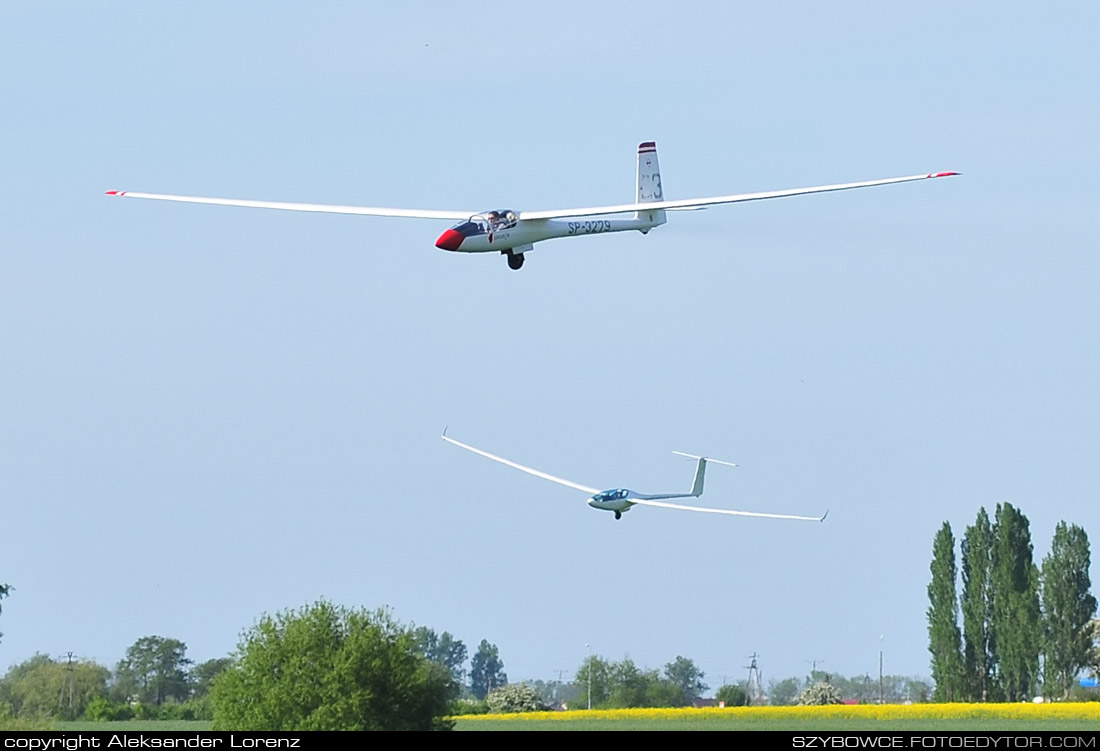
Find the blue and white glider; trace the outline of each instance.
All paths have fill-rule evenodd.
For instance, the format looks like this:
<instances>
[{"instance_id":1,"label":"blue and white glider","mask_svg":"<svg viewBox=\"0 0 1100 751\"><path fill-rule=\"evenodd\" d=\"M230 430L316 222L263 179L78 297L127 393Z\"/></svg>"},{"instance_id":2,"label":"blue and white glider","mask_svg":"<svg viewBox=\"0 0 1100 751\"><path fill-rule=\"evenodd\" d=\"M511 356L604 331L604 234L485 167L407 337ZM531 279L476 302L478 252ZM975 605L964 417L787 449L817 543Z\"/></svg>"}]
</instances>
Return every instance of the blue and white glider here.
<instances>
[{"instance_id":1,"label":"blue and white glider","mask_svg":"<svg viewBox=\"0 0 1100 751\"><path fill-rule=\"evenodd\" d=\"M671 499L700 497L703 493L705 469L708 462L730 466L738 465L711 458L692 455L677 451L672 452L698 461L692 488L688 493L666 494L644 494L625 488L602 490L582 485L511 461L458 441L446 435L444 429L443 440L477 454L527 473L589 494L588 505L599 510L613 511L616 519L621 519L622 514L636 505L729 515L824 522L828 512L818 517L754 512L684 505L664 502Z\"/></svg>"}]
</instances>

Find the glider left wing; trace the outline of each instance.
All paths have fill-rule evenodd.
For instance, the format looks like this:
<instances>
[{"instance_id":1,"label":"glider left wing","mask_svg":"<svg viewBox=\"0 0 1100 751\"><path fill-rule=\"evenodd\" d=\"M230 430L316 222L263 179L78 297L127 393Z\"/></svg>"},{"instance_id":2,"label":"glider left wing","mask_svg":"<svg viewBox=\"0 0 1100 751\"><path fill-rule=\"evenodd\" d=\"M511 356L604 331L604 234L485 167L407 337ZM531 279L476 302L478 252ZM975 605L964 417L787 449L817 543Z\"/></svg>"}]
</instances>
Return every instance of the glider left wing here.
<instances>
[{"instance_id":1,"label":"glider left wing","mask_svg":"<svg viewBox=\"0 0 1100 751\"><path fill-rule=\"evenodd\" d=\"M776 514L730 510L675 504L636 498L632 498L631 502L640 505L683 510L731 515L782 519L814 521L823 522L828 513L818 517Z\"/></svg>"}]
</instances>

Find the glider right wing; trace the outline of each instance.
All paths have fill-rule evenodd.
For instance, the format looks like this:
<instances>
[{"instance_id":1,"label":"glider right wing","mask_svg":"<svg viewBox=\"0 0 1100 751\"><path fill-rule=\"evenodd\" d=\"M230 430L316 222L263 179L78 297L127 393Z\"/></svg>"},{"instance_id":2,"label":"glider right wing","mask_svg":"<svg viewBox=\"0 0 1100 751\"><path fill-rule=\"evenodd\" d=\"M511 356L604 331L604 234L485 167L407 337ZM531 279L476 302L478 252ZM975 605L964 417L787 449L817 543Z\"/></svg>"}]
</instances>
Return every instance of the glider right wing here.
<instances>
[{"instance_id":1,"label":"glider right wing","mask_svg":"<svg viewBox=\"0 0 1100 751\"><path fill-rule=\"evenodd\" d=\"M326 213L452 220L465 220L478 213L477 211L461 211L414 209L399 209L269 201L199 197L112 190L106 194L113 196L218 205Z\"/></svg>"}]
</instances>

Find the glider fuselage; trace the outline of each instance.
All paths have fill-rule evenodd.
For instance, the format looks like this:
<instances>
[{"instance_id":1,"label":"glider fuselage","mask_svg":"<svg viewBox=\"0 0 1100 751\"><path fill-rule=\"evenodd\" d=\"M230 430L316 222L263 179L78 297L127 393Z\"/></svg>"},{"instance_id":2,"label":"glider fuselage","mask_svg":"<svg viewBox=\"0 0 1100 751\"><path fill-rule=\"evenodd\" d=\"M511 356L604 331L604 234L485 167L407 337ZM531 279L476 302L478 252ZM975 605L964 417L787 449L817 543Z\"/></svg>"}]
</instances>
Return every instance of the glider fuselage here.
<instances>
[{"instance_id":1,"label":"glider fuselage","mask_svg":"<svg viewBox=\"0 0 1100 751\"><path fill-rule=\"evenodd\" d=\"M579 217L572 219L496 219L493 215L505 216L514 212L500 211L474 215L468 220L457 224L445 231L436 241L436 247L443 250L471 253L496 252L503 253L520 248L527 250L537 242L555 238L639 230L644 233L664 222L663 211L639 212L629 217Z\"/></svg>"},{"instance_id":2,"label":"glider fuselage","mask_svg":"<svg viewBox=\"0 0 1100 751\"><path fill-rule=\"evenodd\" d=\"M629 499L635 495L634 492L623 488L618 488L601 492L594 495L587 500L588 505L596 509L618 512L622 512L628 510L635 505Z\"/></svg>"}]
</instances>

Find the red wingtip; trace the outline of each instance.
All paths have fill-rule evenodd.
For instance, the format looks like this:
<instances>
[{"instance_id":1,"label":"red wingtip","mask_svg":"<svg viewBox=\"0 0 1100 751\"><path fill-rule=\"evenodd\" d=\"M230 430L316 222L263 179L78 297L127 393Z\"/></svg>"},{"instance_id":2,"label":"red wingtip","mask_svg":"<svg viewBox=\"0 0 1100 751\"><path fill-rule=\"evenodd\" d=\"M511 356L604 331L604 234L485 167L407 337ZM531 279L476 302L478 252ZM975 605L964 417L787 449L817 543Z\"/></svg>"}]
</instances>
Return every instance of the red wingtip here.
<instances>
[{"instance_id":1,"label":"red wingtip","mask_svg":"<svg viewBox=\"0 0 1100 751\"><path fill-rule=\"evenodd\" d=\"M106 190L106 195L120 196L124 195L125 191L111 190L107 191Z\"/></svg>"},{"instance_id":2,"label":"red wingtip","mask_svg":"<svg viewBox=\"0 0 1100 751\"><path fill-rule=\"evenodd\" d=\"M949 172L945 172L933 173L929 174L928 177L933 178L943 177L948 176L954 176L959 175L962 173L947 171Z\"/></svg>"}]
</instances>

